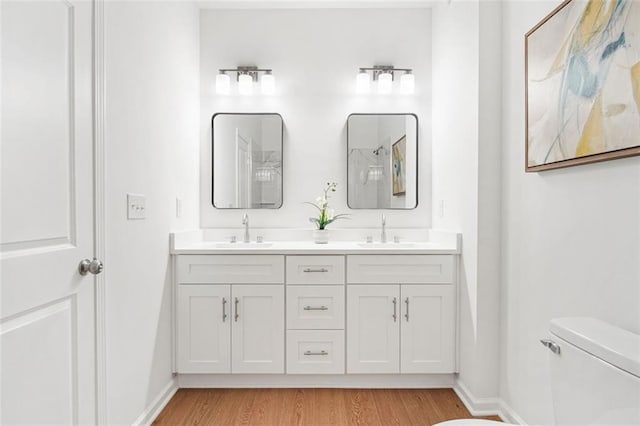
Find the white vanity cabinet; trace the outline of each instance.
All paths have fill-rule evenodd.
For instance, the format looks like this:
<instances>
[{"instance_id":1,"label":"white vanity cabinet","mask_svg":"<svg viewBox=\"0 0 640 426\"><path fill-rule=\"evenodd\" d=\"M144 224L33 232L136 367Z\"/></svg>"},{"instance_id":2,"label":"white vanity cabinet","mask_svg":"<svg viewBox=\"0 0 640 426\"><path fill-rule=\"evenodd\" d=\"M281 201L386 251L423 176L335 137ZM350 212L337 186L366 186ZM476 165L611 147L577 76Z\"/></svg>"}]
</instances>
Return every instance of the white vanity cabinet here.
<instances>
[{"instance_id":1,"label":"white vanity cabinet","mask_svg":"<svg viewBox=\"0 0 640 426\"><path fill-rule=\"evenodd\" d=\"M434 374L455 372L455 307L454 260L452 256L425 256L421 255L401 256L352 255L347 258L347 373L411 373Z\"/></svg>"},{"instance_id":2,"label":"white vanity cabinet","mask_svg":"<svg viewBox=\"0 0 640 426\"><path fill-rule=\"evenodd\" d=\"M177 297L176 310L177 372L186 374L201 373L284 373L285 326L284 321L284 256L262 255L181 255L176 260Z\"/></svg>"},{"instance_id":3,"label":"white vanity cabinet","mask_svg":"<svg viewBox=\"0 0 640 426\"><path fill-rule=\"evenodd\" d=\"M317 375L332 375L326 383L366 383L370 374L388 374L389 383L401 382L403 374L444 375L456 373L456 254L371 254L334 251L323 255L316 249L314 253L234 254L178 254L175 258L176 300L176 371L189 383L199 384L204 375L237 374L247 375L223 378L231 383L249 383L253 374L276 374L299 375L285 379L289 383L306 383ZM350 379L343 375L358 374Z\"/></svg>"}]
</instances>

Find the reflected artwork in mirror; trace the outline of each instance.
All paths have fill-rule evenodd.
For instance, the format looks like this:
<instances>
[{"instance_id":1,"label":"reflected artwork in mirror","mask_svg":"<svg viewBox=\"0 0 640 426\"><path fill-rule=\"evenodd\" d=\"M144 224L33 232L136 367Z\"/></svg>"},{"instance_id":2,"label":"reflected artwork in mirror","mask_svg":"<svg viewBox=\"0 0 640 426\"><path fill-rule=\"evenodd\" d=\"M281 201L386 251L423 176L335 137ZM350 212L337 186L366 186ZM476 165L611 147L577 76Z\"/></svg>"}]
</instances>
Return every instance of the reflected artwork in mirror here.
<instances>
[{"instance_id":1,"label":"reflected artwork in mirror","mask_svg":"<svg viewBox=\"0 0 640 426\"><path fill-rule=\"evenodd\" d=\"M414 209L418 203L417 191L418 173L418 123L416 114L367 114L353 113L347 119L348 181L348 206L352 209Z\"/></svg>"},{"instance_id":2,"label":"reflected artwork in mirror","mask_svg":"<svg viewBox=\"0 0 640 426\"><path fill-rule=\"evenodd\" d=\"M283 192L282 167L283 135L283 119L278 113L217 113L212 118L212 202L214 207L220 209L279 209L282 205Z\"/></svg>"}]
</instances>

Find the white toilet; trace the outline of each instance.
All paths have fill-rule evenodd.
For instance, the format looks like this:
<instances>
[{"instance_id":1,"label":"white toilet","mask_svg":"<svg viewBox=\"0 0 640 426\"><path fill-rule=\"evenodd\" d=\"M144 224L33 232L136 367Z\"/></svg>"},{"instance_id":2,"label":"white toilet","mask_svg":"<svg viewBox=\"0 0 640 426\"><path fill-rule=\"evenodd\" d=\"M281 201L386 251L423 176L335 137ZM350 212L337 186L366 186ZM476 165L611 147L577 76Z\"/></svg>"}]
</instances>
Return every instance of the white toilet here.
<instances>
[{"instance_id":1,"label":"white toilet","mask_svg":"<svg viewBox=\"0 0 640 426\"><path fill-rule=\"evenodd\" d=\"M552 320L550 324L550 338L541 342L550 349L551 383L555 422L556 426L581 425L613 425L640 426L640 336L593 318L562 318ZM435 426L473 426L508 425L494 421L463 419L443 422Z\"/></svg>"}]
</instances>

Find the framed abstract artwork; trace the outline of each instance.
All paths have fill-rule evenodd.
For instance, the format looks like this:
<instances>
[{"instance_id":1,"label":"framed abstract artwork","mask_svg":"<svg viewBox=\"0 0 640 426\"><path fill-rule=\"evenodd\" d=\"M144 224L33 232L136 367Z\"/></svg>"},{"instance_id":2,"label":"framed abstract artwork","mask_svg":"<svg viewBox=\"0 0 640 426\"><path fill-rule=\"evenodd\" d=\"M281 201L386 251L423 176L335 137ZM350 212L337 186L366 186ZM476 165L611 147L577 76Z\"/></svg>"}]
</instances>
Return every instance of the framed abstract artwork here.
<instances>
[{"instance_id":1,"label":"framed abstract artwork","mask_svg":"<svg viewBox=\"0 0 640 426\"><path fill-rule=\"evenodd\" d=\"M640 1L626 0L566 0L525 35L525 81L526 125L525 168L527 172L546 170L636 155L640 155Z\"/></svg>"},{"instance_id":2,"label":"framed abstract artwork","mask_svg":"<svg viewBox=\"0 0 640 426\"><path fill-rule=\"evenodd\" d=\"M392 145L393 186L392 195L397 196L406 194L406 135L405 135Z\"/></svg>"}]
</instances>

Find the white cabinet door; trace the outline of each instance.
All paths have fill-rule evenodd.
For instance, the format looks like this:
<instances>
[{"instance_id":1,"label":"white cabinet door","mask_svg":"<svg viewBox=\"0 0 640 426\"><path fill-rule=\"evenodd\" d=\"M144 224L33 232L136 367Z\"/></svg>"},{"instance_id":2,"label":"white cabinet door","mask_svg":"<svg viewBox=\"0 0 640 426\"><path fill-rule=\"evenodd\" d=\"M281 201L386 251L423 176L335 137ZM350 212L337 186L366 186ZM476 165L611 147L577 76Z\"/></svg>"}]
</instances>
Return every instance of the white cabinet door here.
<instances>
[{"instance_id":1,"label":"white cabinet door","mask_svg":"<svg viewBox=\"0 0 640 426\"><path fill-rule=\"evenodd\" d=\"M400 335L399 328L400 314L399 285L359 285L357 286L349 286L347 290L347 373L399 373L399 345Z\"/></svg>"},{"instance_id":2,"label":"white cabinet door","mask_svg":"<svg viewBox=\"0 0 640 426\"><path fill-rule=\"evenodd\" d=\"M230 285L178 285L177 321L178 326L177 335L177 368L179 373L230 373L230 367Z\"/></svg>"},{"instance_id":3,"label":"white cabinet door","mask_svg":"<svg viewBox=\"0 0 640 426\"><path fill-rule=\"evenodd\" d=\"M449 285L401 285L402 313L401 340L401 373L452 373L455 369L455 318L454 287Z\"/></svg>"},{"instance_id":4,"label":"white cabinet door","mask_svg":"<svg viewBox=\"0 0 640 426\"><path fill-rule=\"evenodd\" d=\"M234 285L232 295L233 299L232 366L232 373L284 373L284 338L285 334L284 313L284 285Z\"/></svg>"}]
</instances>

